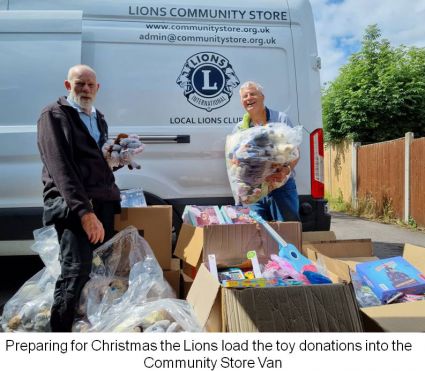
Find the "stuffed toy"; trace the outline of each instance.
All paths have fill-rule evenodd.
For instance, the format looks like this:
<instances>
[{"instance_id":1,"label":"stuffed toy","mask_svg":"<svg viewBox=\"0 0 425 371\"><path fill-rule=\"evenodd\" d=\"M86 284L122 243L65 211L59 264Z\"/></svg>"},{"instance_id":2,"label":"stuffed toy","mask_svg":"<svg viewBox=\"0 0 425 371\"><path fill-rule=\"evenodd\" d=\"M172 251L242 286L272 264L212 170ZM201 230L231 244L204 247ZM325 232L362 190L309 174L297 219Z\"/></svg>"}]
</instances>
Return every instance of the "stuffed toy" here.
<instances>
[{"instance_id":1,"label":"stuffed toy","mask_svg":"<svg viewBox=\"0 0 425 371\"><path fill-rule=\"evenodd\" d=\"M104 144L102 148L102 152L104 157L111 169L128 165L128 169L140 169L141 165L134 161L134 156L140 153L144 150L144 144L140 142L138 135L134 134L129 135L121 133L117 137L116 139L110 139Z\"/></svg>"}]
</instances>

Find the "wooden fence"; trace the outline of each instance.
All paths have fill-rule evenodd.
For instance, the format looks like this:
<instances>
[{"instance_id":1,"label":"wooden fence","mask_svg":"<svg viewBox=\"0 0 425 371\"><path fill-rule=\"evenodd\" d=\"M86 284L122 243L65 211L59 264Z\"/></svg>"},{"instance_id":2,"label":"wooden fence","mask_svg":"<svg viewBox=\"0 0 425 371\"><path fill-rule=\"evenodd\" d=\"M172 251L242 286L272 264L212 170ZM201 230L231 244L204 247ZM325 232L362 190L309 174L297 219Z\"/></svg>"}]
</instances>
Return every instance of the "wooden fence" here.
<instances>
[{"instance_id":1,"label":"wooden fence","mask_svg":"<svg viewBox=\"0 0 425 371\"><path fill-rule=\"evenodd\" d=\"M372 199L376 202L376 206L380 211L383 207L390 206L395 216L400 219L404 219L404 152L405 138L396 140L367 145L359 146L357 154L357 199Z\"/></svg>"},{"instance_id":2,"label":"wooden fence","mask_svg":"<svg viewBox=\"0 0 425 371\"><path fill-rule=\"evenodd\" d=\"M411 145L410 160L410 211L410 215L420 226L425 226L425 137L417 139L414 139Z\"/></svg>"},{"instance_id":3,"label":"wooden fence","mask_svg":"<svg viewBox=\"0 0 425 371\"><path fill-rule=\"evenodd\" d=\"M335 199L340 199L358 206L358 201L368 199L374 202L377 208L390 208L394 216L406 222L414 220L419 226L425 226L425 138L414 139L409 132L405 138L379 143L362 146L358 144L349 143L327 146L325 150L325 190L327 195Z\"/></svg>"}]
</instances>

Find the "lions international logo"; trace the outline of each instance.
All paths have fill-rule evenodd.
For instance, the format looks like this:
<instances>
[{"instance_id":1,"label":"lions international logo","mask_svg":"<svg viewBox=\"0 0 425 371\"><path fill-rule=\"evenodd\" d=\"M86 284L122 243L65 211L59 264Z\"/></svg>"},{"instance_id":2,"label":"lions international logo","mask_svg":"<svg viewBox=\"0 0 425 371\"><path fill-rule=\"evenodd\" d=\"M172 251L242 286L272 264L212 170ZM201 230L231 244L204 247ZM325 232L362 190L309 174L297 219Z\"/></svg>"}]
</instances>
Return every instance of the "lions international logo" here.
<instances>
[{"instance_id":1,"label":"lions international logo","mask_svg":"<svg viewBox=\"0 0 425 371\"><path fill-rule=\"evenodd\" d=\"M176 82L184 91L184 95L191 104L199 108L207 110L208 112L226 105L230 100L233 93L233 89L238 86L240 82L227 58L217 53L209 52L202 52L189 57L186 61Z\"/></svg>"}]
</instances>

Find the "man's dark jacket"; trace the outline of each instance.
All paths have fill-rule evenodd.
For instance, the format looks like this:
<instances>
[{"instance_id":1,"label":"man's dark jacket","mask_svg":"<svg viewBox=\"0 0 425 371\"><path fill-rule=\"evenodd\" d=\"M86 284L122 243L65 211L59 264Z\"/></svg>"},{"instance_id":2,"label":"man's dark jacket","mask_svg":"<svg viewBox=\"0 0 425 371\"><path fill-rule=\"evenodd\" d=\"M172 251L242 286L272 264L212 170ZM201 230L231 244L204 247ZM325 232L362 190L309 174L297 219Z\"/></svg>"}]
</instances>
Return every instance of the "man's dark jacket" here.
<instances>
[{"instance_id":1,"label":"man's dark jacket","mask_svg":"<svg viewBox=\"0 0 425 371\"><path fill-rule=\"evenodd\" d=\"M38 134L38 145L43 164L42 179L44 186L43 196L45 207L45 225L54 222L56 218L65 216L69 209L80 216L94 209L92 201L120 201L120 192L115 183L114 175L106 162L100 149L107 139L108 129L103 114L96 110L100 135L99 146L91 135L75 109L67 102L66 97L60 97L58 101L48 106L43 109L37 124Z\"/></svg>"}]
</instances>

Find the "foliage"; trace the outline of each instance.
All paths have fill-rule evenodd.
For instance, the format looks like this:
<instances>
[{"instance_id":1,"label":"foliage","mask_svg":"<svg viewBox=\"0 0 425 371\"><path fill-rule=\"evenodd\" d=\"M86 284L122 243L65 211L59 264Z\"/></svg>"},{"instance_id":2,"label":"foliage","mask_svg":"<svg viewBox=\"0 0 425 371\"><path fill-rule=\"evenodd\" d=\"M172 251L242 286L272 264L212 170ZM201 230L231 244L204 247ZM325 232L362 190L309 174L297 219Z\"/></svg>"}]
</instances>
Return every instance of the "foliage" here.
<instances>
[{"instance_id":1,"label":"foliage","mask_svg":"<svg viewBox=\"0 0 425 371\"><path fill-rule=\"evenodd\" d=\"M361 50L351 56L348 63L341 68L339 76L324 89L322 98L325 135L326 141L336 143L347 138L359 142L378 142L403 137L406 132L414 132L416 136L425 136L425 48L405 47L392 47L387 39L382 39L379 28L375 24L366 28L362 43Z\"/></svg>"},{"instance_id":2,"label":"foliage","mask_svg":"<svg viewBox=\"0 0 425 371\"><path fill-rule=\"evenodd\" d=\"M415 220L412 216L409 216L408 221L408 226L414 229L418 227L418 226Z\"/></svg>"},{"instance_id":3,"label":"foliage","mask_svg":"<svg viewBox=\"0 0 425 371\"><path fill-rule=\"evenodd\" d=\"M325 198L328 200L328 205L330 209L330 210L340 212L347 212L350 207L350 203L346 202L343 197L343 195L341 189L338 189L338 195L335 199L330 193L326 192Z\"/></svg>"}]
</instances>

